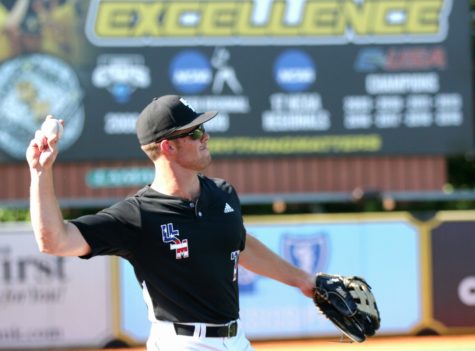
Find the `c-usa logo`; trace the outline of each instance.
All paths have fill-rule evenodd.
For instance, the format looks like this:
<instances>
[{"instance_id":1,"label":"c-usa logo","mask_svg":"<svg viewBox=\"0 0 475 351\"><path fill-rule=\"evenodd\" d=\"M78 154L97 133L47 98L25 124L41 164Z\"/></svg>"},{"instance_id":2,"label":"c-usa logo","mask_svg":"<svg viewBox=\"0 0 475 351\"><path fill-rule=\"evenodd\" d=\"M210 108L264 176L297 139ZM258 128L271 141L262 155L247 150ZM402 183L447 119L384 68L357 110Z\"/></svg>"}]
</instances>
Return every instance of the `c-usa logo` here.
<instances>
[{"instance_id":1,"label":"c-usa logo","mask_svg":"<svg viewBox=\"0 0 475 351\"><path fill-rule=\"evenodd\" d=\"M293 264L298 267L309 273L314 274L318 272L324 271L328 260L328 239L326 233L316 233L310 235L288 234L284 234L281 243L284 258L285 258Z\"/></svg>"}]
</instances>

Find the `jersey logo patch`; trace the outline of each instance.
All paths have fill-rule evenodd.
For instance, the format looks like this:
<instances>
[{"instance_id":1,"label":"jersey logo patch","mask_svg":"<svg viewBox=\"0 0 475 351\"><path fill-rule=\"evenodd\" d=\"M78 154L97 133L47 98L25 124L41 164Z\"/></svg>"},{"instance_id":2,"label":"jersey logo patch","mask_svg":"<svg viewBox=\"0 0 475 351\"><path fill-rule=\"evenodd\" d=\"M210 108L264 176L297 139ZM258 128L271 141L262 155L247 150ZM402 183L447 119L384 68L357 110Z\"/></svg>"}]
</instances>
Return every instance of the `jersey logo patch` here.
<instances>
[{"instance_id":1,"label":"jersey logo patch","mask_svg":"<svg viewBox=\"0 0 475 351\"><path fill-rule=\"evenodd\" d=\"M176 254L176 259L188 258L189 256L188 240L186 239L181 240L177 237L179 237L179 230L173 228L173 223L170 223L161 225L162 241L166 244L170 244L170 250L175 250Z\"/></svg>"},{"instance_id":2,"label":"jersey logo patch","mask_svg":"<svg viewBox=\"0 0 475 351\"><path fill-rule=\"evenodd\" d=\"M224 209L224 213L229 213L234 212L234 209L227 203L226 202Z\"/></svg>"},{"instance_id":3,"label":"jersey logo patch","mask_svg":"<svg viewBox=\"0 0 475 351\"><path fill-rule=\"evenodd\" d=\"M188 241L189 240L185 239L180 242L178 239L176 243L170 244L170 250L176 250L176 259L187 258L189 257L188 242Z\"/></svg>"},{"instance_id":4,"label":"jersey logo patch","mask_svg":"<svg viewBox=\"0 0 475 351\"><path fill-rule=\"evenodd\" d=\"M236 281L238 276L238 266L239 260L240 250L235 251L231 252L231 256L230 257L233 262L234 262L233 275L233 281Z\"/></svg>"}]
</instances>

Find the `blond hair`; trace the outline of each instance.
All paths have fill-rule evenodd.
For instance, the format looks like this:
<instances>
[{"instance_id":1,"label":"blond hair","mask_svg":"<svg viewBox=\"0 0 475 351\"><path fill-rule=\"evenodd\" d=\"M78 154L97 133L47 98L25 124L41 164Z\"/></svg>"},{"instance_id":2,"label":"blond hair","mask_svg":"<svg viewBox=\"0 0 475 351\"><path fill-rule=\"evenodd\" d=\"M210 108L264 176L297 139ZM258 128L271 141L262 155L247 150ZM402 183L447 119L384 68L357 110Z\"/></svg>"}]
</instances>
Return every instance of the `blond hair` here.
<instances>
[{"instance_id":1,"label":"blond hair","mask_svg":"<svg viewBox=\"0 0 475 351\"><path fill-rule=\"evenodd\" d=\"M160 148L158 143L154 142L144 145L141 145L141 148L144 152L152 161L156 161L158 158L160 154Z\"/></svg>"}]
</instances>

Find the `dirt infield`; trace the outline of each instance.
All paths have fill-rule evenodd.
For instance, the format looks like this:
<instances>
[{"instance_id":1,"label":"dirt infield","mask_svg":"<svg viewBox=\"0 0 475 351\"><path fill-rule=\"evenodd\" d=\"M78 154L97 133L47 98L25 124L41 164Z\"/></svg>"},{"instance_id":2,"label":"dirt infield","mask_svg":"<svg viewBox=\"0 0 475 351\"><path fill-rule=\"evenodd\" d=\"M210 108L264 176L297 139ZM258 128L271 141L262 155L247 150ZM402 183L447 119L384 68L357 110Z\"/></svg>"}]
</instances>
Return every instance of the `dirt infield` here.
<instances>
[{"instance_id":1,"label":"dirt infield","mask_svg":"<svg viewBox=\"0 0 475 351\"><path fill-rule=\"evenodd\" d=\"M339 339L327 340L314 340L267 342L252 343L256 351L281 351L285 350L306 351L314 351L318 350L327 351L335 351L352 350L359 351L363 350L368 351L461 351L475 351L475 336L454 336L450 337L433 336L429 337L411 337L389 338L378 338L370 339L363 343L353 343L343 342Z\"/></svg>"},{"instance_id":2,"label":"dirt infield","mask_svg":"<svg viewBox=\"0 0 475 351\"><path fill-rule=\"evenodd\" d=\"M351 350L358 351L461 351L475 351L475 335L464 335L462 336L435 336L413 337L394 337L390 338L378 337L370 339L363 343L350 343L345 339L336 338L332 339L293 340L271 341L256 341L251 343L256 351L337 351ZM138 348L116 349L109 349L109 351L146 351L143 346Z\"/></svg>"}]
</instances>

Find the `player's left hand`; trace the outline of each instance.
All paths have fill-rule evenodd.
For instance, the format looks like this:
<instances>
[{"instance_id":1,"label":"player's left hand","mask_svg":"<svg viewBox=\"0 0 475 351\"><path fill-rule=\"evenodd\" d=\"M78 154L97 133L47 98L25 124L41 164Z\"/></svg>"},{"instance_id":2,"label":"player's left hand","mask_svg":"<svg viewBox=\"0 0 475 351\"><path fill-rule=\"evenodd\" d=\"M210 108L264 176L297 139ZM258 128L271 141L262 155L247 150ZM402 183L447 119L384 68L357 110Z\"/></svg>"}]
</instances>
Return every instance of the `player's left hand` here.
<instances>
[{"instance_id":1,"label":"player's left hand","mask_svg":"<svg viewBox=\"0 0 475 351\"><path fill-rule=\"evenodd\" d=\"M314 299L315 304L324 315L338 328L353 341L360 342L365 341L367 337L373 336L380 326L380 315L375 298L368 283L363 278L355 276L344 276L319 273L315 276L316 284Z\"/></svg>"},{"instance_id":2,"label":"player's left hand","mask_svg":"<svg viewBox=\"0 0 475 351\"><path fill-rule=\"evenodd\" d=\"M305 274L307 275L302 276L297 286L305 296L312 298L313 298L315 291L315 277L309 274Z\"/></svg>"}]
</instances>

